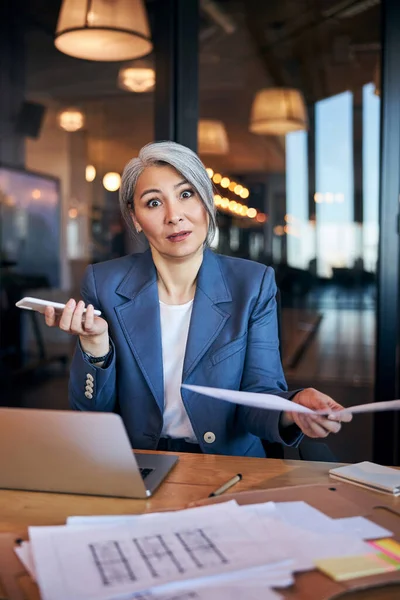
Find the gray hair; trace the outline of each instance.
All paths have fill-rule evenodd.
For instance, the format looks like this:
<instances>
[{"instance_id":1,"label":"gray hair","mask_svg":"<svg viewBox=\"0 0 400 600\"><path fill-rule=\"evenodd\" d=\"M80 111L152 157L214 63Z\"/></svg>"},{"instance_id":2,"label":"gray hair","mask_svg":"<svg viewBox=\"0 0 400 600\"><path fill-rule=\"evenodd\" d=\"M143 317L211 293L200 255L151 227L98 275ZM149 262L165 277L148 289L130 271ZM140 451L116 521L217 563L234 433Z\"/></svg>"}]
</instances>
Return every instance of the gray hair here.
<instances>
[{"instance_id":1,"label":"gray hair","mask_svg":"<svg viewBox=\"0 0 400 600\"><path fill-rule=\"evenodd\" d=\"M205 241L208 246L212 242L216 229L216 211L214 201L212 183L203 164L195 152L180 144L170 141L153 142L146 145L141 149L137 158L133 158L125 167L122 176L119 197L121 212L131 232L135 232L132 221L131 214L134 210L133 198L138 179L147 166L168 165L176 169L196 190L204 206L209 217L209 222L207 236Z\"/></svg>"}]
</instances>

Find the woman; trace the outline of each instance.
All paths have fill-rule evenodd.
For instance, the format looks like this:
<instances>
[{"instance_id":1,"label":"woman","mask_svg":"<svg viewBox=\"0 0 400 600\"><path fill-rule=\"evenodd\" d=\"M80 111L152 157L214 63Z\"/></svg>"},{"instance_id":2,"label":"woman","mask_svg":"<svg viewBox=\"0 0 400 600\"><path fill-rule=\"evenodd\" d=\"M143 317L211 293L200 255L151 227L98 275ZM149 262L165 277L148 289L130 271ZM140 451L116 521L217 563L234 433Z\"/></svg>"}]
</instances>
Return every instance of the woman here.
<instances>
[{"instance_id":1,"label":"woman","mask_svg":"<svg viewBox=\"0 0 400 600\"><path fill-rule=\"evenodd\" d=\"M52 308L46 308L46 323L79 336L70 374L70 401L72 408L80 410L119 411L134 448L200 452L265 457L261 439L293 445L299 442L303 434L313 437L323 437L340 429L339 419L330 419L296 413L264 410L235 405L196 394L180 387L183 383L275 394L311 408L342 408L335 401L313 389L288 392L280 361L273 270L258 263L214 254L208 247L216 228L212 184L200 159L191 150L173 142L148 143L126 167L123 174L120 195L121 211L129 226L139 232L144 231L151 250L88 267L82 286L82 301L69 300L60 318L56 318ZM102 311L102 317L94 317L94 307ZM87 313L81 320L86 303Z\"/></svg>"}]
</instances>

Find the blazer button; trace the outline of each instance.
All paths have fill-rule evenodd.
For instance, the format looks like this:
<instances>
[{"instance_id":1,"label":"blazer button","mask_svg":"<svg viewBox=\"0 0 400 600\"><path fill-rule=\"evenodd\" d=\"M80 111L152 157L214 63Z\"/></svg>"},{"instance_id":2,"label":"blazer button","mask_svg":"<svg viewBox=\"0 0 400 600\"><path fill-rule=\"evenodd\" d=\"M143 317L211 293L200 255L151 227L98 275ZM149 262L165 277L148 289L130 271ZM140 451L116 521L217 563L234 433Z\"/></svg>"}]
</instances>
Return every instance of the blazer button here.
<instances>
[{"instance_id":1,"label":"blazer button","mask_svg":"<svg viewBox=\"0 0 400 600\"><path fill-rule=\"evenodd\" d=\"M85 392L85 397L89 399L92 399L93 398L93 394L88 391Z\"/></svg>"},{"instance_id":2,"label":"blazer button","mask_svg":"<svg viewBox=\"0 0 400 600\"><path fill-rule=\"evenodd\" d=\"M87 384L85 388L85 391L88 392L93 392L93 385L91 385Z\"/></svg>"},{"instance_id":3,"label":"blazer button","mask_svg":"<svg viewBox=\"0 0 400 600\"><path fill-rule=\"evenodd\" d=\"M205 442L210 444L214 442L216 438L215 434L212 432L206 432L203 437L203 438Z\"/></svg>"},{"instance_id":4,"label":"blazer button","mask_svg":"<svg viewBox=\"0 0 400 600\"><path fill-rule=\"evenodd\" d=\"M87 380L92 381L94 380L93 376L89 373L88 372L86 376Z\"/></svg>"}]
</instances>

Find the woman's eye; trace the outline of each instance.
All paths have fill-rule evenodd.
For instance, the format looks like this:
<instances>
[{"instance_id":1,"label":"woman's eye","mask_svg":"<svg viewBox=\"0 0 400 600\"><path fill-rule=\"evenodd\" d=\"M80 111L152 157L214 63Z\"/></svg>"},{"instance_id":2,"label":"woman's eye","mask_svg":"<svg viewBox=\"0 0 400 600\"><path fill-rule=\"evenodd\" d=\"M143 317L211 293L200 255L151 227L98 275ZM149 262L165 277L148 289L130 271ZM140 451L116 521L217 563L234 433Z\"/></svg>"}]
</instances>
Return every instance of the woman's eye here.
<instances>
[{"instance_id":1,"label":"woman's eye","mask_svg":"<svg viewBox=\"0 0 400 600\"><path fill-rule=\"evenodd\" d=\"M181 197L184 198L188 198L192 197L194 193L193 190L186 190L182 192Z\"/></svg>"},{"instance_id":2,"label":"woman's eye","mask_svg":"<svg viewBox=\"0 0 400 600\"><path fill-rule=\"evenodd\" d=\"M148 206L152 208L152 207L156 207L160 205L160 201L156 199L153 199L149 201L147 205Z\"/></svg>"}]
</instances>

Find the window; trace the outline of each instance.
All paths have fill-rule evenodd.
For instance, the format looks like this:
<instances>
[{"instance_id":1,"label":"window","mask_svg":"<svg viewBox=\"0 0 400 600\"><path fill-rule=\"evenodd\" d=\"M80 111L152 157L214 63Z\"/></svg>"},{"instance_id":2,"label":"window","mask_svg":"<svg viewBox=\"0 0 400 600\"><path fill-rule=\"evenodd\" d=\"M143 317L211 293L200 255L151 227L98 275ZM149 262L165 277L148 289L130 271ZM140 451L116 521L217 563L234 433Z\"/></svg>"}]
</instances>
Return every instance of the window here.
<instances>
[{"instance_id":1,"label":"window","mask_svg":"<svg viewBox=\"0 0 400 600\"><path fill-rule=\"evenodd\" d=\"M352 107L352 95L349 91L318 102L315 108L316 136L316 189L317 251L317 263L318 275L324 277L331 277L333 267L353 267L357 254L357 232L358 226L353 222L354 210L353 158Z\"/></svg>"},{"instance_id":2,"label":"window","mask_svg":"<svg viewBox=\"0 0 400 600\"><path fill-rule=\"evenodd\" d=\"M362 242L363 252L364 267L366 271L376 272L376 268L378 253L379 223L379 161L380 139L380 98L374 94L375 86L371 83L363 86L363 213L364 217L363 230L363 238Z\"/></svg>"},{"instance_id":3,"label":"window","mask_svg":"<svg viewBox=\"0 0 400 600\"><path fill-rule=\"evenodd\" d=\"M307 133L303 131L290 133L286 137L286 205L287 213L285 217L285 230L287 242L287 259L290 266L308 270L310 260L315 256L314 227L308 222L308 166Z\"/></svg>"}]
</instances>

